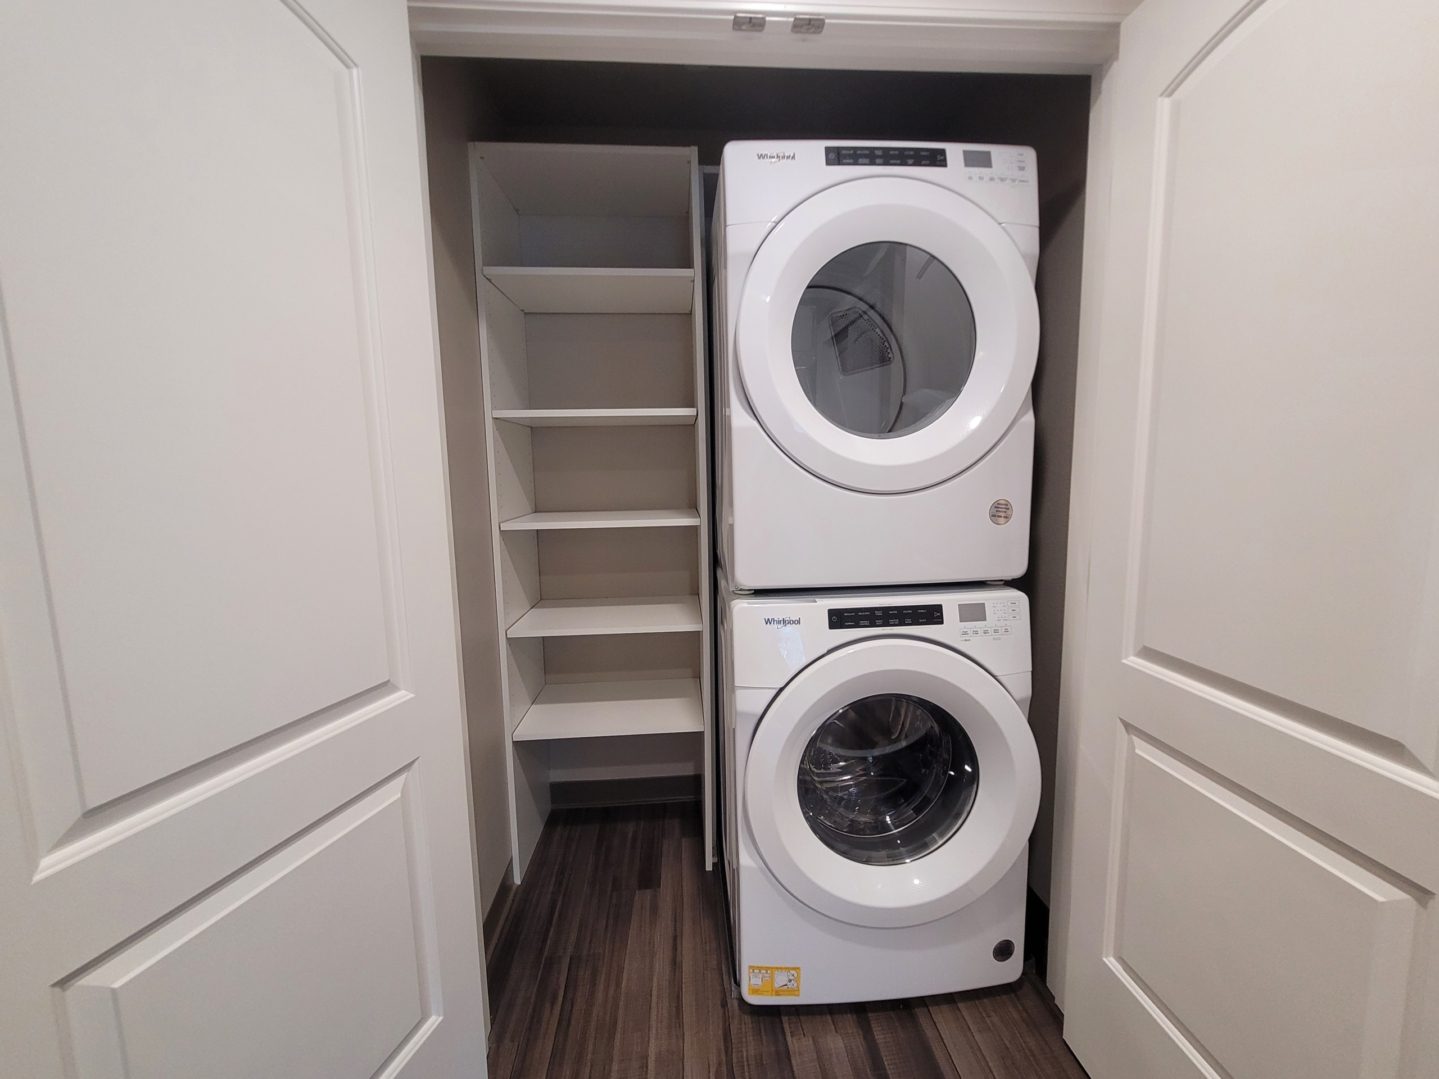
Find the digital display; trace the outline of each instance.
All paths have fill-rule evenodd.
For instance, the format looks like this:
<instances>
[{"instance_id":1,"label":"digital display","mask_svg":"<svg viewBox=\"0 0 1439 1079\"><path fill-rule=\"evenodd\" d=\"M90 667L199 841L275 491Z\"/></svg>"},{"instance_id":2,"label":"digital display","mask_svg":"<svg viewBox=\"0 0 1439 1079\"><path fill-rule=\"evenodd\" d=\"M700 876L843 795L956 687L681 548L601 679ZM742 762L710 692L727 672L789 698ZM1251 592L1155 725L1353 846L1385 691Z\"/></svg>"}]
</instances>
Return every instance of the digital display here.
<instances>
[{"instance_id":1,"label":"digital display","mask_svg":"<svg viewBox=\"0 0 1439 1079\"><path fill-rule=\"evenodd\" d=\"M982 622L986 620L986 605L982 602L972 602L958 604L958 616L961 623L976 622Z\"/></svg>"},{"instance_id":2,"label":"digital display","mask_svg":"<svg viewBox=\"0 0 1439 1079\"><path fill-rule=\"evenodd\" d=\"M963 165L967 168L993 168L992 152L988 150L971 150L967 149L962 151Z\"/></svg>"}]
</instances>

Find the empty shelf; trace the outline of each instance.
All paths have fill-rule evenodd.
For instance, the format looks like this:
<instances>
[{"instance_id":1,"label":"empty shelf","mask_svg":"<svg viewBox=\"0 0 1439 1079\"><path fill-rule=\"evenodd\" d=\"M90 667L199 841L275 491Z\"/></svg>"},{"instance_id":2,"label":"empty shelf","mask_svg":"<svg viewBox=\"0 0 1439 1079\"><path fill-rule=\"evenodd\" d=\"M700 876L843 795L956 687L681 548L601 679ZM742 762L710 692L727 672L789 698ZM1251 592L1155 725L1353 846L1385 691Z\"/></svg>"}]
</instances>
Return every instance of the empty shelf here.
<instances>
[{"instance_id":1,"label":"empty shelf","mask_svg":"<svg viewBox=\"0 0 1439 1079\"><path fill-rule=\"evenodd\" d=\"M510 627L507 635L513 638L689 632L697 632L703 629L697 596L685 596L597 599L544 600L535 605Z\"/></svg>"},{"instance_id":2,"label":"empty shelf","mask_svg":"<svg viewBox=\"0 0 1439 1079\"><path fill-rule=\"evenodd\" d=\"M694 279L693 269L506 267L486 267L483 273L500 291L526 313L629 313L684 314L692 310Z\"/></svg>"},{"instance_id":3,"label":"empty shelf","mask_svg":"<svg viewBox=\"0 0 1439 1079\"><path fill-rule=\"evenodd\" d=\"M500 529L508 531L676 527L697 527L699 523L698 511L691 509L673 509L667 510L569 511L549 511L532 513L500 522Z\"/></svg>"},{"instance_id":4,"label":"empty shelf","mask_svg":"<svg viewBox=\"0 0 1439 1079\"><path fill-rule=\"evenodd\" d=\"M515 728L513 739L522 741L702 732L704 727L699 682L692 679L649 680L546 685Z\"/></svg>"},{"instance_id":5,"label":"empty shelf","mask_svg":"<svg viewBox=\"0 0 1439 1079\"><path fill-rule=\"evenodd\" d=\"M493 418L533 427L566 426L646 426L695 425L697 417L697 408L657 408L549 409L514 409L494 410Z\"/></svg>"}]
</instances>

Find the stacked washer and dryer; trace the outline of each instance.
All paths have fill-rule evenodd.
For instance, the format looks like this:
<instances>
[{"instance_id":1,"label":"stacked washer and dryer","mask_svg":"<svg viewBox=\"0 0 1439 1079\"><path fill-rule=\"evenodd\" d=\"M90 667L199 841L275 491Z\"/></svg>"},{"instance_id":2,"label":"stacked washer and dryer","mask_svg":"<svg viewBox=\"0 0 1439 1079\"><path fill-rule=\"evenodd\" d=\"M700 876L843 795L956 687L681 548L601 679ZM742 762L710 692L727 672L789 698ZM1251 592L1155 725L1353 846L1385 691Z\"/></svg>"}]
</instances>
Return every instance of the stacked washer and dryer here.
<instances>
[{"instance_id":1,"label":"stacked washer and dryer","mask_svg":"<svg viewBox=\"0 0 1439 1079\"><path fill-rule=\"evenodd\" d=\"M1035 421L1029 395L1039 341L1034 279L1039 247L1034 151L1010 146L826 142L737 142L723 153L713 230L715 309L723 850L738 982L744 998L754 1004L853 1002L951 992L1013 981L1022 969L1028 839L1040 799L1039 761L1028 721L1031 657L1027 597L1002 583L1026 571Z\"/></svg>"}]
</instances>

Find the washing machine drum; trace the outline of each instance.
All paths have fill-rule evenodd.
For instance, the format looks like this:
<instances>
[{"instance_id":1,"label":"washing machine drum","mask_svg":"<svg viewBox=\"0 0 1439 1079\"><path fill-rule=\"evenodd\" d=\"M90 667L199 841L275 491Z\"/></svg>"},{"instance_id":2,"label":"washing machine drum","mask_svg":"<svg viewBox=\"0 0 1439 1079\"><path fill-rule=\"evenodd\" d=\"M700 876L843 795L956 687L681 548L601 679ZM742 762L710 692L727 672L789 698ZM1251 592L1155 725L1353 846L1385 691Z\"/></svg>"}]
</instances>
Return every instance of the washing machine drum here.
<instances>
[{"instance_id":1,"label":"washing machine drum","mask_svg":"<svg viewBox=\"0 0 1439 1079\"><path fill-rule=\"evenodd\" d=\"M996 679L971 661L942 645L905 638L877 638L842 647L805 668L778 694L762 718L748 755L744 787L746 816L762 861L788 891L812 909L855 925L886 927L917 925L949 915L983 895L1009 870L1024 849L1038 809L1040 782L1037 749L1023 712Z\"/></svg>"},{"instance_id":2,"label":"washing machine drum","mask_svg":"<svg viewBox=\"0 0 1439 1079\"><path fill-rule=\"evenodd\" d=\"M922 489L956 476L987 453L1015 420L1030 388L1038 346L1038 311L1032 282L1020 252L1000 224L969 200L928 182L895 178L868 178L841 183L816 194L786 215L761 243L744 281L736 318L735 347L742 384L763 428L798 464L831 483L863 492L892 493Z\"/></svg>"}]
</instances>

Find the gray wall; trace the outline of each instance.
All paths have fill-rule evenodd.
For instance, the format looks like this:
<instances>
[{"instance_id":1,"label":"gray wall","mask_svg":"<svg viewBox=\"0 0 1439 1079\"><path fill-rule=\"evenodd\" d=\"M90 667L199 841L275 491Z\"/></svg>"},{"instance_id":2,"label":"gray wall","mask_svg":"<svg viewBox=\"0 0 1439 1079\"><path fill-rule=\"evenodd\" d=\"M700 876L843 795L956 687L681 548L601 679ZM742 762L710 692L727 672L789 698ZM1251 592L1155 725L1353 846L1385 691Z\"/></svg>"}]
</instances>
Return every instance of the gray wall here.
<instances>
[{"instance_id":1,"label":"gray wall","mask_svg":"<svg viewBox=\"0 0 1439 1079\"><path fill-rule=\"evenodd\" d=\"M1077 356L1086 158L1082 146L1054 162L1041 214L1042 245L1037 284L1041 317L1041 344L1034 388L1037 438L1030 572L1020 585L1031 598L1034 680L1030 718L1041 758L1043 785L1040 808L1031 845L1030 887L1048 904L1053 853L1054 785L1057 745Z\"/></svg>"},{"instance_id":2,"label":"gray wall","mask_svg":"<svg viewBox=\"0 0 1439 1079\"><path fill-rule=\"evenodd\" d=\"M496 613L474 256L469 189L468 142L485 136L488 112L478 88L461 67L425 61L422 67L427 162L451 519L461 641L461 653L481 920L509 871L510 852L503 707L500 692L500 639Z\"/></svg>"}]
</instances>

